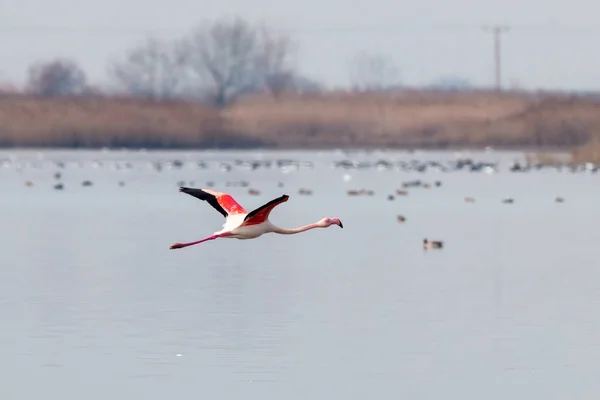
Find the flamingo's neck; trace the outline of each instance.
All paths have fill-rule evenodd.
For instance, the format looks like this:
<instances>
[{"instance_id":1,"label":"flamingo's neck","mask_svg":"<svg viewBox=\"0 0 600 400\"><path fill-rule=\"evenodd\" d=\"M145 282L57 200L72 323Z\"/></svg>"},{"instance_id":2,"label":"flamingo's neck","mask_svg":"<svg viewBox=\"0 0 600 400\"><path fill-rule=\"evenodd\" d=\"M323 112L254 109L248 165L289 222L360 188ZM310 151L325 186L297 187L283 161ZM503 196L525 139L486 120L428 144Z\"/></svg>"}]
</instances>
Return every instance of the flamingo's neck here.
<instances>
[{"instance_id":1,"label":"flamingo's neck","mask_svg":"<svg viewBox=\"0 0 600 400\"><path fill-rule=\"evenodd\" d=\"M296 228L289 229L277 227L278 226L274 226L273 231L274 233L283 234L294 234L306 231L312 229L322 227L317 224L317 223L307 225Z\"/></svg>"}]
</instances>

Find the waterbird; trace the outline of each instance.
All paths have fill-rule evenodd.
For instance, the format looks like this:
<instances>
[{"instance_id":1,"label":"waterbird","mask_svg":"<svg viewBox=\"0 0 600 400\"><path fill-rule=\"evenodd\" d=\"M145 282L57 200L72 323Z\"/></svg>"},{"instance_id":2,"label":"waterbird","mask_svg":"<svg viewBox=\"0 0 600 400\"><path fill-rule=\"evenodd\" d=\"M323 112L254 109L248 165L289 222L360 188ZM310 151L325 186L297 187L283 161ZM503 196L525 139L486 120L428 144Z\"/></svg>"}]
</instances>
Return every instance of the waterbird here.
<instances>
[{"instance_id":1,"label":"waterbird","mask_svg":"<svg viewBox=\"0 0 600 400\"><path fill-rule=\"evenodd\" d=\"M375 191L362 189L360 190L348 190L347 193L350 196L355 196L362 195L373 196Z\"/></svg>"},{"instance_id":2,"label":"waterbird","mask_svg":"<svg viewBox=\"0 0 600 400\"><path fill-rule=\"evenodd\" d=\"M437 248L442 248L443 246L443 242L439 241L429 241L427 238L423 239L423 247L424 249Z\"/></svg>"},{"instance_id":3,"label":"waterbird","mask_svg":"<svg viewBox=\"0 0 600 400\"><path fill-rule=\"evenodd\" d=\"M256 196L260 195L260 192L257 190L253 189L249 189L248 192L249 195Z\"/></svg>"},{"instance_id":4,"label":"waterbird","mask_svg":"<svg viewBox=\"0 0 600 400\"><path fill-rule=\"evenodd\" d=\"M253 239L270 232L280 234L295 234L316 228L326 228L332 225L336 225L343 229L343 223L337 218L323 218L315 223L291 229L281 228L274 225L268 219L273 208L289 199L288 195L283 195L250 212L246 211L231 195L206 189L200 189L184 187L180 187L180 191L201 200L206 201L226 218L222 230L216 232L212 235L197 241L186 243L175 243L169 249L178 249L198 244L203 242L220 238Z\"/></svg>"}]
</instances>

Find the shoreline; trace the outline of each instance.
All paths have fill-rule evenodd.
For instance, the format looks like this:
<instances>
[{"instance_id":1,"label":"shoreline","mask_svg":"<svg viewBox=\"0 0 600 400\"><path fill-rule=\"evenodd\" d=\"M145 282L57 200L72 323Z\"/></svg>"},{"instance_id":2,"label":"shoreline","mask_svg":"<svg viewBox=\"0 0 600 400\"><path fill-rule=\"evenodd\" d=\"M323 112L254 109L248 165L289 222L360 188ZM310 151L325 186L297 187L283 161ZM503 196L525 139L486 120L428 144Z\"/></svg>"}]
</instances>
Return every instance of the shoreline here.
<instances>
[{"instance_id":1,"label":"shoreline","mask_svg":"<svg viewBox=\"0 0 600 400\"><path fill-rule=\"evenodd\" d=\"M68 149L79 150L122 149L156 151L270 151L326 151L331 150L354 151L430 151L434 152L485 151L488 147L495 151L541 153L571 153L600 141L600 100L587 96L528 93L518 93L405 91L396 93L350 93L287 94L277 99L266 95L252 95L226 108L216 109L197 101L174 100L166 101L151 101L146 99L81 96L42 98L30 96L0 96L0 150L29 149Z\"/></svg>"},{"instance_id":2,"label":"shoreline","mask_svg":"<svg viewBox=\"0 0 600 400\"><path fill-rule=\"evenodd\" d=\"M187 152L194 153L212 152L221 153L232 152L236 153L283 152L331 152L360 153L380 152L384 153L388 152L393 153L439 153L444 154L460 152L481 153L487 153L492 154L497 153L544 154L569 155L572 149L564 148L509 147L505 148L496 147L492 148L480 147L457 147L435 148L414 148L408 149L402 148L368 147L358 147L338 148L334 147L322 148L302 148L298 147L282 148L267 148L263 147L247 148L195 148L191 147L181 148L156 148L132 147L128 148L122 147L117 148L99 147L80 148L64 147L52 147L0 147L0 153L21 152L46 152L50 153L57 152L100 152L115 153L119 152L138 153L183 153Z\"/></svg>"}]
</instances>

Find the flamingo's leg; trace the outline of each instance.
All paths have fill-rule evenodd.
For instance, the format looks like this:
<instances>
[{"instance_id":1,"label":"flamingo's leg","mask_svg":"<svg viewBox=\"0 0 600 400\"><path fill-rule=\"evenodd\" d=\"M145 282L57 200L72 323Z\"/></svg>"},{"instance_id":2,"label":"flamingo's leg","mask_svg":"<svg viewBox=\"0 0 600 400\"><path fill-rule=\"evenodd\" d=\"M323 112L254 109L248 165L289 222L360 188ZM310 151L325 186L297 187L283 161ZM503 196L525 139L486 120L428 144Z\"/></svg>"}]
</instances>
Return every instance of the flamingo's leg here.
<instances>
[{"instance_id":1,"label":"flamingo's leg","mask_svg":"<svg viewBox=\"0 0 600 400\"><path fill-rule=\"evenodd\" d=\"M218 234L212 235L208 237L197 241L186 243L176 243L171 246L170 249L178 249L194 245L219 238L221 237L232 236L232 234L230 233L225 233L221 234Z\"/></svg>"}]
</instances>

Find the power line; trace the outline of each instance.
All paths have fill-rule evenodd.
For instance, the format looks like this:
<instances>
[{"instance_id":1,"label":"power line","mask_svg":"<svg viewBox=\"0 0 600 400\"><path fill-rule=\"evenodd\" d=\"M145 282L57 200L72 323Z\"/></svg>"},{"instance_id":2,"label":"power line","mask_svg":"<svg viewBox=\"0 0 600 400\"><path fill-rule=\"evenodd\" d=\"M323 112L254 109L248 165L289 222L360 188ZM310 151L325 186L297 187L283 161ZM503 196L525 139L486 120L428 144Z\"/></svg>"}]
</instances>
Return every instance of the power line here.
<instances>
[{"instance_id":1,"label":"power line","mask_svg":"<svg viewBox=\"0 0 600 400\"><path fill-rule=\"evenodd\" d=\"M283 29L290 32L302 33L325 34L366 33L386 33L416 31L475 31L481 29L481 25L461 24L407 24L400 22L395 24L372 26L339 26L285 27ZM186 28L105 26L29 26L19 25L7 26L0 26L0 32L13 33L81 33L124 34L175 33L183 33L189 31L193 26ZM542 32L553 31L567 33L600 33L600 26L563 26L555 24L511 24L511 30L527 31L532 32L538 31ZM487 29L493 29L494 26L488 26Z\"/></svg>"},{"instance_id":2,"label":"power line","mask_svg":"<svg viewBox=\"0 0 600 400\"><path fill-rule=\"evenodd\" d=\"M488 32L492 32L494 39L494 54L495 76L496 91L501 91L501 69L502 65L501 54L501 34L506 32L510 29L506 26L495 25L493 26L484 26L483 30Z\"/></svg>"}]
</instances>

